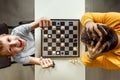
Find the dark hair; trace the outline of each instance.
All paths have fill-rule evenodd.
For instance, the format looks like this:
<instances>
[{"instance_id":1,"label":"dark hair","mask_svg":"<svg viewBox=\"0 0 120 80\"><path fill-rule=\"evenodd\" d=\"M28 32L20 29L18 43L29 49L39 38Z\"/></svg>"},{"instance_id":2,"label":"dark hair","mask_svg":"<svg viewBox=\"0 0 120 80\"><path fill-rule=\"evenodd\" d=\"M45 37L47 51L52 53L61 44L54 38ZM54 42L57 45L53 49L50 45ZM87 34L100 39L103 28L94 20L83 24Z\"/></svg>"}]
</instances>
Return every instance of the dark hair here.
<instances>
[{"instance_id":1,"label":"dark hair","mask_svg":"<svg viewBox=\"0 0 120 80\"><path fill-rule=\"evenodd\" d=\"M97 24L98 29L102 34L102 38L101 45L105 43L106 42L108 42L107 46L106 46L102 52L105 52L111 50L116 47L117 43L118 43L118 39L117 35L113 29L105 25L101 25ZM85 27L82 31L81 36L81 41L86 44L91 44L91 42L95 43L93 44L95 47L96 44L100 38L100 37L94 29L93 31L95 35L93 36L91 31L90 30L86 30L86 29ZM106 31L107 33L108 34L105 33Z\"/></svg>"}]
</instances>

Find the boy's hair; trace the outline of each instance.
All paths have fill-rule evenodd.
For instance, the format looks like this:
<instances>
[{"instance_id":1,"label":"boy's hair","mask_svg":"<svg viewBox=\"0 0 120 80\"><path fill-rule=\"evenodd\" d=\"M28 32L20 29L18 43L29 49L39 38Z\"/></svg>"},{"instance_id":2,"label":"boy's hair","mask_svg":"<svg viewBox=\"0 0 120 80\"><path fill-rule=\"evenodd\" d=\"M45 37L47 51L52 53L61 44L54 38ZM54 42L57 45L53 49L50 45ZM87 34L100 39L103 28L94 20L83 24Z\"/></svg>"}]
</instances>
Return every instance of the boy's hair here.
<instances>
[{"instance_id":1,"label":"boy's hair","mask_svg":"<svg viewBox=\"0 0 120 80\"><path fill-rule=\"evenodd\" d=\"M3 49L3 44L1 40L0 41L0 56L2 56L2 52L4 48Z\"/></svg>"},{"instance_id":2,"label":"boy's hair","mask_svg":"<svg viewBox=\"0 0 120 80\"><path fill-rule=\"evenodd\" d=\"M117 43L118 43L118 39L117 35L113 29L105 25L101 25L97 24L98 29L102 34L102 38L101 45L105 43L106 42L108 42L107 46L106 46L102 52L105 52L111 50L116 47ZM81 36L81 41L86 44L89 44L90 45L92 41L94 46L95 46L98 41L100 38L100 37L96 31L94 29L93 31L95 35L93 36L91 31L89 30L87 31L85 27L82 31ZM106 30L107 34L105 32Z\"/></svg>"},{"instance_id":3,"label":"boy's hair","mask_svg":"<svg viewBox=\"0 0 120 80\"><path fill-rule=\"evenodd\" d=\"M2 41L0 39L0 56L5 56L4 52L3 54L4 49L4 45ZM7 35L9 34L2 34L1 33L0 38Z\"/></svg>"}]
</instances>

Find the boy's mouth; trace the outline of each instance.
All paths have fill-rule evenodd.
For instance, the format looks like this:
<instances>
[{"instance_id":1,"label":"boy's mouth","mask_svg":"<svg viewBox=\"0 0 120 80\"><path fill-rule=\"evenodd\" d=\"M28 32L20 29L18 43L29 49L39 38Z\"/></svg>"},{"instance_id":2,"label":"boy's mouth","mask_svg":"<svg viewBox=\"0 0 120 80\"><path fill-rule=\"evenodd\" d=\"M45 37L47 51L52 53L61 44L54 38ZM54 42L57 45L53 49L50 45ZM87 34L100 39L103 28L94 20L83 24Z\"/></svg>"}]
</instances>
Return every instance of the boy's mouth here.
<instances>
[{"instance_id":1,"label":"boy's mouth","mask_svg":"<svg viewBox=\"0 0 120 80\"><path fill-rule=\"evenodd\" d=\"M19 47L23 47L25 44L25 42L21 40L19 40Z\"/></svg>"}]
</instances>

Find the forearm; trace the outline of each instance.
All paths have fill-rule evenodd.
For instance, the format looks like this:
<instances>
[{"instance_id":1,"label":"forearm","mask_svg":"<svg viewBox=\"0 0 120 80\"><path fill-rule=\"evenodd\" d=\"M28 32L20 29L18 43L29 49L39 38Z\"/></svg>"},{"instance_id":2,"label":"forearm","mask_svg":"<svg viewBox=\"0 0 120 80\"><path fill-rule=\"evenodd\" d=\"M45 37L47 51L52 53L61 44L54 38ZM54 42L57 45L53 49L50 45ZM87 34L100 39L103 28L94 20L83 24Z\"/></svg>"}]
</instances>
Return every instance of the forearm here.
<instances>
[{"instance_id":1,"label":"forearm","mask_svg":"<svg viewBox=\"0 0 120 80\"><path fill-rule=\"evenodd\" d=\"M32 22L29 24L32 29L33 30L38 27L39 27L39 20Z\"/></svg>"},{"instance_id":2,"label":"forearm","mask_svg":"<svg viewBox=\"0 0 120 80\"><path fill-rule=\"evenodd\" d=\"M30 57L29 65L30 64L40 65L40 58L34 57Z\"/></svg>"},{"instance_id":3,"label":"forearm","mask_svg":"<svg viewBox=\"0 0 120 80\"><path fill-rule=\"evenodd\" d=\"M95 12L97 13L91 12L87 12L89 13L86 13L82 16L81 21L82 26L85 26L87 22L91 22L100 23L104 23L105 19L105 17L106 13L99 13Z\"/></svg>"},{"instance_id":4,"label":"forearm","mask_svg":"<svg viewBox=\"0 0 120 80\"><path fill-rule=\"evenodd\" d=\"M46 17L43 17L39 19L31 23L30 22L30 26L33 30L34 29L38 27L42 28L43 29L51 25L51 20L50 19Z\"/></svg>"}]
</instances>

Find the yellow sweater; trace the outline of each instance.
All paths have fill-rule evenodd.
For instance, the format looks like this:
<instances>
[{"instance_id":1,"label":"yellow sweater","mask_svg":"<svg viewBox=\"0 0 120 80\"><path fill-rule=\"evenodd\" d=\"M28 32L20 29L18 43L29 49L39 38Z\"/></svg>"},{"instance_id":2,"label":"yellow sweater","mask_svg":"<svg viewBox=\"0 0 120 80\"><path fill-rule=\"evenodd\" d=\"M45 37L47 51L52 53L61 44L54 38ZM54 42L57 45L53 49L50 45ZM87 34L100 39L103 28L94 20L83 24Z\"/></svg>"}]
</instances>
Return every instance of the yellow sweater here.
<instances>
[{"instance_id":1,"label":"yellow sweater","mask_svg":"<svg viewBox=\"0 0 120 80\"><path fill-rule=\"evenodd\" d=\"M101 68L111 70L120 70L120 47L119 49L115 49L105 53L104 55L98 57L94 60L91 60L87 55L88 52L82 53L81 58L80 58L83 64L87 66L97 68ZM82 26L85 26L85 23L88 21L92 21L97 23L101 23L105 24L113 29L114 29L117 34L120 34L120 13L115 12L101 13L95 13L89 12L91 13L86 13L83 15L81 20Z\"/></svg>"}]
</instances>

